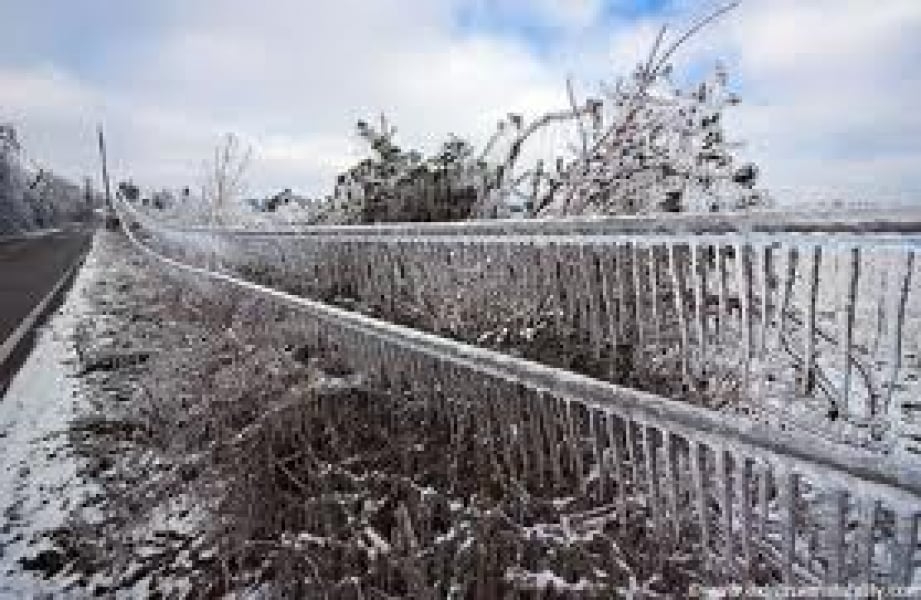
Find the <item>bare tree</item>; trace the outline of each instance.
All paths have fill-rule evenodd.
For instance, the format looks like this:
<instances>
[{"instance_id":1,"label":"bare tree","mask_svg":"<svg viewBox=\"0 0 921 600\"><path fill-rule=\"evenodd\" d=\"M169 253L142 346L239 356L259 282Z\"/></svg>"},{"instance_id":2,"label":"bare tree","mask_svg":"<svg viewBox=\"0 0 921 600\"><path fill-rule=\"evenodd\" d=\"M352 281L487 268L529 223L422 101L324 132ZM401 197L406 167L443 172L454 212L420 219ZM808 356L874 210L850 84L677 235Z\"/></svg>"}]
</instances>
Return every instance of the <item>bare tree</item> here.
<instances>
[{"instance_id":1,"label":"bare tree","mask_svg":"<svg viewBox=\"0 0 921 600\"><path fill-rule=\"evenodd\" d=\"M213 152L213 157L205 162L203 167L204 175L202 190L202 198L205 209L210 213L210 220L214 223L226 222L238 206L245 188L244 179L252 158L252 146L244 145L234 133L228 133L223 136Z\"/></svg>"}]
</instances>

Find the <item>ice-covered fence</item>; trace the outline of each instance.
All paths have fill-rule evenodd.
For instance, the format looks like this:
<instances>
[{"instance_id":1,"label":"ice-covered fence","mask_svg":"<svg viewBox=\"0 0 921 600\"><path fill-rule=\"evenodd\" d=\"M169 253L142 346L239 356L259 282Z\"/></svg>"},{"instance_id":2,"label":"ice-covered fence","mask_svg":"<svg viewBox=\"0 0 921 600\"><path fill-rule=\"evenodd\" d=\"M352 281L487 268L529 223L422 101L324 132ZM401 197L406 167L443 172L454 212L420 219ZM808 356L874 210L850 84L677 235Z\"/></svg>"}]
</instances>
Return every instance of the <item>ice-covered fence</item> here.
<instances>
[{"instance_id":1,"label":"ice-covered fence","mask_svg":"<svg viewBox=\"0 0 921 600\"><path fill-rule=\"evenodd\" d=\"M839 442L855 445L901 444L919 450L921 347L921 276L915 255L921 243L921 210L813 214L677 215L647 217L277 228L271 231L196 229L159 231L158 239L189 258L258 277L315 299L349 298L381 317L475 342L503 328L530 331L550 324L556 339L588 350L597 366L592 375L642 388L650 380L648 389L712 407L750 414L773 423L818 430Z\"/></svg>"},{"instance_id":2,"label":"ice-covered fence","mask_svg":"<svg viewBox=\"0 0 921 600\"><path fill-rule=\"evenodd\" d=\"M426 404L431 423L447 423L457 449L470 448L498 476L520 483L531 495L580 496L589 506L566 525L570 535L622 534L629 541L628 522L639 518L650 522L644 535L655 535L658 555L646 557L657 564L694 569L706 583L743 582L805 584L917 584L918 517L921 510L921 464L899 452L879 452L867 448L845 447L804 431L780 428L743 415L728 418L714 410L682 403L401 326L171 259L140 245L160 262L198 278L206 278L268 297L302 311L312 344L330 349L366 376L367 386L397 391ZM427 242L394 240L393 244L408 247L380 259L398 261L406 271L435 260L413 256L410 245ZM355 268L354 258L336 258L321 275L358 283L335 269ZM487 254L471 264L488 263L488 240L477 240L467 251ZM345 256L347 240L311 245L311 249L336 248ZM706 328L729 326L717 320L730 311L728 299ZM661 268L682 273L677 256ZM649 245L665 244L671 257L675 242L660 239ZM371 241L359 238L354 248L366 249ZM647 240L624 241L629 251ZM235 235L231 240L259 240L257 236ZM164 239L148 229L148 239ZM332 260L333 254L314 257Z\"/></svg>"}]
</instances>

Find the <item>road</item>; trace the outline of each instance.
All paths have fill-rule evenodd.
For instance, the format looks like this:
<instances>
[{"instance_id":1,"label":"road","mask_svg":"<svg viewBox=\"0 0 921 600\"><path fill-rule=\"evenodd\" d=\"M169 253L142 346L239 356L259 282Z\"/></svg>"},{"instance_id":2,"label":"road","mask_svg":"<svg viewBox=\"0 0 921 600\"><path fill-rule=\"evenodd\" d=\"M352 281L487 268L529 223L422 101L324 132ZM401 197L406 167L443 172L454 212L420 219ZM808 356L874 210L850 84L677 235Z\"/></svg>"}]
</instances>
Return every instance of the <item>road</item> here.
<instances>
[{"instance_id":1,"label":"road","mask_svg":"<svg viewBox=\"0 0 921 600\"><path fill-rule=\"evenodd\" d=\"M5 386L6 381L12 373L22 348L12 352L6 343L19 333L20 326L55 287L64 275L84 253L89 246L92 235L91 228L75 226L42 234L0 239L0 392Z\"/></svg>"}]
</instances>

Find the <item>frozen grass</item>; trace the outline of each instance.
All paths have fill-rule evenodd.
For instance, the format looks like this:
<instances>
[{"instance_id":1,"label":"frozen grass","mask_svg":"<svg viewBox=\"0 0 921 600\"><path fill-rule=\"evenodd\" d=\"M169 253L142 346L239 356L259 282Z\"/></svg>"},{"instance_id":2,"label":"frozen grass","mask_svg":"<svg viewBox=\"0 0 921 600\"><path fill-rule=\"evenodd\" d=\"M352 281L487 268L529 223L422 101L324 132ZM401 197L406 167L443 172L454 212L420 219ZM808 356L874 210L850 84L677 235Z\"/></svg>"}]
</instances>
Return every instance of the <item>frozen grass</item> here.
<instances>
[{"instance_id":1,"label":"frozen grass","mask_svg":"<svg viewBox=\"0 0 921 600\"><path fill-rule=\"evenodd\" d=\"M543 432L547 452L529 455L525 434L514 424L497 434L496 423L518 423L506 408L470 404L469 394L454 392L466 381L444 378L435 400L420 400L415 391L433 381L414 381L409 373L389 375L384 388L368 388L364 374L351 372L335 348L318 346L303 315L227 287L175 274L139 257L120 235L101 233L91 256L93 276L82 292L85 302L71 326L83 398L69 425L67 439L76 453L74 468L91 495L49 532L47 547L60 562L54 576L80 592L138 596L199 597L203 596L372 598L399 597L493 598L517 592L525 597L613 597L629 593L682 595L701 579L701 557L719 562L725 544L740 528L733 510L731 531L725 531L717 486L711 486L706 509L712 520L710 547L705 553L699 545L687 464L680 464L677 497L681 535L677 540L650 518L647 465L637 445L620 458L626 511L603 491L592 437ZM822 506L806 480L797 507L797 572L805 582L822 569ZM765 498L768 544L758 544L751 574L755 582L776 582L782 509L772 485ZM892 536L887 512L877 522L881 540ZM576 406L577 431L594 431ZM660 491L670 484L665 470L657 475ZM708 457L708 480L717 482Z\"/></svg>"},{"instance_id":2,"label":"frozen grass","mask_svg":"<svg viewBox=\"0 0 921 600\"><path fill-rule=\"evenodd\" d=\"M501 597L513 589L534 590L543 586L578 592L581 597L610 597L614 590L645 586L660 592L683 590L696 579L691 546L667 550L656 541L639 498L625 523L619 523L613 506L600 507L572 481L528 493L487 450L492 442L467 419L453 425L410 395L364 389L360 375L349 372L330 349L310 346L299 315L228 290L165 274L140 260L115 234L101 234L99 245L107 264L88 293L92 309L77 327L83 384L92 406L71 428L71 438L87 466L85 475L100 488L98 509L104 517L100 535L86 536L89 522L70 522L68 541L85 560L67 567L97 581L97 590L203 596L235 592L253 596L372 598L433 595L437 597Z\"/></svg>"}]
</instances>

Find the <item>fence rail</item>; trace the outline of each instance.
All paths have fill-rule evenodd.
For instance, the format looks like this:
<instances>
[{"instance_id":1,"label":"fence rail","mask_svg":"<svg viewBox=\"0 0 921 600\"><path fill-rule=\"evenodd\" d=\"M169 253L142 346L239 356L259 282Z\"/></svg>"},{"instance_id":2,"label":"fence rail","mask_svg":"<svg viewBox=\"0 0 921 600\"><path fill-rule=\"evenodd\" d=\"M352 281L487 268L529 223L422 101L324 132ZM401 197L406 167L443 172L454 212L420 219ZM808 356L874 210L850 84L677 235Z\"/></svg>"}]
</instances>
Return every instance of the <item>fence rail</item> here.
<instances>
[{"instance_id":1,"label":"fence rail","mask_svg":"<svg viewBox=\"0 0 921 600\"><path fill-rule=\"evenodd\" d=\"M757 232L774 233L794 232L817 233L898 233L913 237L917 243L921 231L921 209L911 208L877 209L862 209L792 211L753 210L742 213L667 213L651 215L565 217L549 219L500 219L442 222L375 223L360 225L316 225L297 222L284 223L254 222L244 227L225 227L176 225L175 229L183 231L243 235L258 235L266 233L285 235L325 235L330 234L367 235L376 234L409 236L413 235L458 233L482 235L589 233L631 233L646 234L665 233L688 234L711 234Z\"/></svg>"},{"instance_id":2,"label":"fence rail","mask_svg":"<svg viewBox=\"0 0 921 600\"><path fill-rule=\"evenodd\" d=\"M427 293L446 301L453 285L495 285L477 310L490 312L500 302L552 296L555 316L579 325L591 337L589 326L601 327L601 336L586 338L617 350L620 335L639 342L661 328L652 344L630 349L645 356L675 346L688 373L706 368L718 345L737 351L726 337L742 337L745 372L754 373L758 350L783 342L783 335L807 357L793 369L817 371L824 353L854 347L857 301L847 300L839 346L825 340L820 329L820 282L829 252L841 252L849 290L871 246L856 253L850 244L838 250L835 239L799 246L725 245L697 239L661 243L615 238L604 248L593 243L547 242L550 252L497 235L488 241L464 234L464 226L445 227L464 239L420 242L405 232L412 227L348 229L363 240L318 241L314 231L273 237L226 231L171 231L149 224L140 228L144 242L128 229L130 238L157 261L189 274L251 291L303 311L310 337L337 353L367 377L366 385L383 389L411 389L435 419L449 422L452 438L472 437L501 473L536 494L570 492L591 499L593 507L622 524L632 512L650 520L664 553L681 548L699 557L701 580L712 583L743 582L908 584L915 580L921 491L921 462L895 449L849 445L794 427L782 428L753 414L726 414L410 328L248 281L217 267L243 272L261 263L282 262L285 276L303 279L301 291L320 294L329 282L360 298L385 304L395 296ZM910 227L906 243L894 245L896 270L887 289L909 289L917 238ZM750 264L767 248L771 256L798 253L768 274L789 274L775 283ZM906 308L908 291L900 293L886 314L896 335L916 313ZM718 275L719 288L684 283L718 271L723 260L730 263L739 287L727 289L733 278ZM899 334L889 342L896 372L906 344ZM589 293L566 295L560 273L573 275L571 285ZM831 389L835 398L852 403L844 386ZM679 328L668 343L661 341L665 326ZM705 289L717 299L715 310L701 299ZM791 283L804 295L793 310ZM791 322L807 332L792 340ZM631 315L634 330L614 317ZM589 264L596 269L592 277L577 268ZM666 305L674 307L671 320L665 320Z\"/></svg>"}]
</instances>

